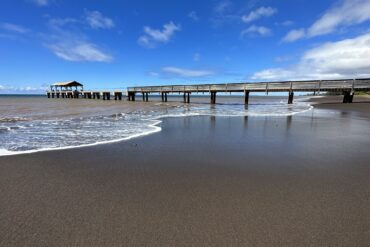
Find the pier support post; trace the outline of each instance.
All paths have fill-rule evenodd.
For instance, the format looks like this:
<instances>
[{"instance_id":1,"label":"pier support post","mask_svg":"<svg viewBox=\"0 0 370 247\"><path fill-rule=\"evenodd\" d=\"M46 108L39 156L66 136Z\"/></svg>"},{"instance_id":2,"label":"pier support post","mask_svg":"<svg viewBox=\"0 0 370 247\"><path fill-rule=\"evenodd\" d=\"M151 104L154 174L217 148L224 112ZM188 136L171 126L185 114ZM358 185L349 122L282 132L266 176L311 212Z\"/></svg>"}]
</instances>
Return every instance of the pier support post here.
<instances>
[{"instance_id":1,"label":"pier support post","mask_svg":"<svg viewBox=\"0 0 370 247\"><path fill-rule=\"evenodd\" d=\"M350 91L345 91L344 94L343 103L352 103L353 101L353 99L354 93Z\"/></svg>"},{"instance_id":2,"label":"pier support post","mask_svg":"<svg viewBox=\"0 0 370 247\"><path fill-rule=\"evenodd\" d=\"M52 98L55 98L55 93L51 93Z\"/></svg>"},{"instance_id":3,"label":"pier support post","mask_svg":"<svg viewBox=\"0 0 370 247\"><path fill-rule=\"evenodd\" d=\"M244 104L247 105L249 104L249 94L250 92L249 91L245 91L244 94Z\"/></svg>"},{"instance_id":4,"label":"pier support post","mask_svg":"<svg viewBox=\"0 0 370 247\"><path fill-rule=\"evenodd\" d=\"M49 97L50 99L50 95L51 96L49 92L47 94L48 99Z\"/></svg>"},{"instance_id":5,"label":"pier support post","mask_svg":"<svg viewBox=\"0 0 370 247\"><path fill-rule=\"evenodd\" d=\"M354 92L350 92L349 103L352 103L353 101L354 96Z\"/></svg>"},{"instance_id":6,"label":"pier support post","mask_svg":"<svg viewBox=\"0 0 370 247\"><path fill-rule=\"evenodd\" d=\"M110 92L104 92L102 93L103 95L103 100L110 100Z\"/></svg>"},{"instance_id":7,"label":"pier support post","mask_svg":"<svg viewBox=\"0 0 370 247\"><path fill-rule=\"evenodd\" d=\"M117 100L122 100L122 93L120 92L114 92L114 99Z\"/></svg>"},{"instance_id":8,"label":"pier support post","mask_svg":"<svg viewBox=\"0 0 370 247\"><path fill-rule=\"evenodd\" d=\"M143 92L142 95L142 101L144 102L148 102L148 94L150 93L145 92L147 93Z\"/></svg>"},{"instance_id":9,"label":"pier support post","mask_svg":"<svg viewBox=\"0 0 370 247\"><path fill-rule=\"evenodd\" d=\"M60 98L60 93L58 93L60 92L56 93L57 98Z\"/></svg>"},{"instance_id":10,"label":"pier support post","mask_svg":"<svg viewBox=\"0 0 370 247\"><path fill-rule=\"evenodd\" d=\"M128 92L128 96L127 94L128 97L128 101L135 101L135 92Z\"/></svg>"},{"instance_id":11,"label":"pier support post","mask_svg":"<svg viewBox=\"0 0 370 247\"><path fill-rule=\"evenodd\" d=\"M211 91L211 104L216 104L216 91Z\"/></svg>"},{"instance_id":12,"label":"pier support post","mask_svg":"<svg viewBox=\"0 0 370 247\"><path fill-rule=\"evenodd\" d=\"M293 91L289 91L288 102L288 104L293 104L294 92Z\"/></svg>"},{"instance_id":13,"label":"pier support post","mask_svg":"<svg viewBox=\"0 0 370 247\"><path fill-rule=\"evenodd\" d=\"M190 92L184 92L183 99L184 97L184 103L190 103Z\"/></svg>"},{"instance_id":14,"label":"pier support post","mask_svg":"<svg viewBox=\"0 0 370 247\"><path fill-rule=\"evenodd\" d=\"M165 102L167 102L167 94L169 93L165 93L164 98L165 96Z\"/></svg>"}]
</instances>

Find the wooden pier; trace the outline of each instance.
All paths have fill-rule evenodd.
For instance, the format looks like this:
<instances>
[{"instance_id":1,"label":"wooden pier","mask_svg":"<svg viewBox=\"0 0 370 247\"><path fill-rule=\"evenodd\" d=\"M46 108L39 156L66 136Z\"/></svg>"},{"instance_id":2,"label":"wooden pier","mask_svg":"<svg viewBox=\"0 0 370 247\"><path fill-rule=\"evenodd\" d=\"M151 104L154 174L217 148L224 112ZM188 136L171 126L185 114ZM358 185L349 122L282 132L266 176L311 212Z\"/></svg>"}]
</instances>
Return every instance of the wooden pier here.
<instances>
[{"instance_id":1,"label":"wooden pier","mask_svg":"<svg viewBox=\"0 0 370 247\"><path fill-rule=\"evenodd\" d=\"M190 103L190 95L193 93L210 93L210 104L216 104L216 97L217 93L244 93L244 103L248 105L250 92L264 92L267 94L270 92L288 92L288 104L293 104L294 92L311 92L315 94L322 92L341 92L344 96L343 103L352 103L354 93L357 91L370 91L370 79L342 79L340 80L321 80L299 81L269 82L247 83L236 83L214 84L182 85L152 86L136 87L130 87L127 89L129 100L135 100L135 94L140 94L145 95L145 101L148 101L148 94L155 93L161 94L162 101L167 102L167 94L172 93L182 93L184 103Z\"/></svg>"},{"instance_id":2,"label":"wooden pier","mask_svg":"<svg viewBox=\"0 0 370 247\"><path fill-rule=\"evenodd\" d=\"M210 93L210 104L216 104L216 99L217 93L244 93L244 103L249 104L249 96L251 92L263 92L267 94L270 92L288 92L288 104L293 104L294 92L311 92L315 94L322 92L335 92L343 95L343 103L352 103L355 92L364 91L370 91L370 79L351 79L329 80L292 81L274 82L237 83L213 84L177 85L155 86L132 87L128 87L126 91L122 90L117 90L111 91L107 90L97 91L90 91L78 90L75 81L64 83L57 83L52 85L50 91L46 91L49 98L76 98L97 99L110 100L112 95L115 100L121 100L125 94L128 101L136 101L136 94L141 94L143 102L149 102L149 94L160 94L162 102L167 102L168 98L168 94L183 94L183 103L190 103L190 98L191 94L204 93ZM75 84L75 90L69 90L71 82ZM58 86L62 90L57 90ZM81 87L83 85L78 83Z\"/></svg>"}]
</instances>

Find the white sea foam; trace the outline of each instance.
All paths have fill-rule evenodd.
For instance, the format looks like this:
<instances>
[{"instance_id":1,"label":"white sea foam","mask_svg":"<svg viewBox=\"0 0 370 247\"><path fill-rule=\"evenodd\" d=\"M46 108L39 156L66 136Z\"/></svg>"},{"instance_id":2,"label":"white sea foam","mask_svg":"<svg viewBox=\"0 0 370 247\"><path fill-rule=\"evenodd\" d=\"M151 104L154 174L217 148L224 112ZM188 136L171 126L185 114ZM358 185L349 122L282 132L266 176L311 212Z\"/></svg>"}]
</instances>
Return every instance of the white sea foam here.
<instances>
[{"instance_id":1,"label":"white sea foam","mask_svg":"<svg viewBox=\"0 0 370 247\"><path fill-rule=\"evenodd\" d=\"M107 115L91 117L79 117L68 119L54 120L24 121L18 122L15 129L14 122L9 121L1 124L0 129L6 129L6 132L0 132L0 156L34 153L43 151L67 149L92 146L122 141L147 135L161 131L160 123L162 118L175 117L204 116L232 117L245 116L269 116L273 117L293 115L311 110L313 107L306 103L301 102L291 105L277 103L273 104L256 104L250 105L246 108L242 104L235 105L221 104L213 106L207 104L181 105L163 107L165 104L158 103L156 110L143 110Z\"/></svg>"},{"instance_id":2,"label":"white sea foam","mask_svg":"<svg viewBox=\"0 0 370 247\"><path fill-rule=\"evenodd\" d=\"M44 148L28 150L20 151L11 151L4 149L0 149L0 156L7 156L12 155L27 154L45 151L62 150L76 148L88 147L93 146L118 142L127 140L152 134L161 131L161 127L157 126L161 121L157 121L153 124L152 124L148 126L153 127L153 130L139 133L129 136L122 138L114 139L106 141L100 141L92 143L87 144L75 145L59 147Z\"/></svg>"}]
</instances>

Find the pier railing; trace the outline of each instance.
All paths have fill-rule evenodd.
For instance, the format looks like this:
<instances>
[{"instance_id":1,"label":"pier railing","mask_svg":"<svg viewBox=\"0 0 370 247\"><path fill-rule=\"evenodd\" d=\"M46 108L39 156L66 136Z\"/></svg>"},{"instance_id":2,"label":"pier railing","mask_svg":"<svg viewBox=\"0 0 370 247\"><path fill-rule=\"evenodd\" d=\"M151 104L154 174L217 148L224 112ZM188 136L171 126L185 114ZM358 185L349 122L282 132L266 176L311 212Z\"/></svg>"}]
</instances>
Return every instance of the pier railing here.
<instances>
[{"instance_id":1,"label":"pier railing","mask_svg":"<svg viewBox=\"0 0 370 247\"><path fill-rule=\"evenodd\" d=\"M253 92L260 92L269 91L273 92L296 91L310 92L321 91L331 91L354 90L360 91L365 90L370 90L370 79L345 79L341 80L321 80L299 81L268 82L246 83L234 83L212 84L181 85L148 86L134 87L128 87L126 91L139 93L144 92L209 92L213 91L220 92L242 92L246 91Z\"/></svg>"}]
</instances>

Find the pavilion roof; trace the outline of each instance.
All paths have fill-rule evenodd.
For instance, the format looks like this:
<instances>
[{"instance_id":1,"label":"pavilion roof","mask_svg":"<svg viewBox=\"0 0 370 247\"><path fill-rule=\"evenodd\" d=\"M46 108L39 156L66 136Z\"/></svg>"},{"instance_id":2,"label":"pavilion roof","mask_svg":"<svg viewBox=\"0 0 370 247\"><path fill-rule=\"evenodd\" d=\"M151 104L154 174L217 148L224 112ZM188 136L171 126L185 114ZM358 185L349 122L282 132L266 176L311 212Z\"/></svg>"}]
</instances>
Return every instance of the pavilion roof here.
<instances>
[{"instance_id":1,"label":"pavilion roof","mask_svg":"<svg viewBox=\"0 0 370 247\"><path fill-rule=\"evenodd\" d=\"M84 85L76 81L68 81L66 82L57 82L53 84L52 85L52 86L65 87L83 86Z\"/></svg>"}]
</instances>

